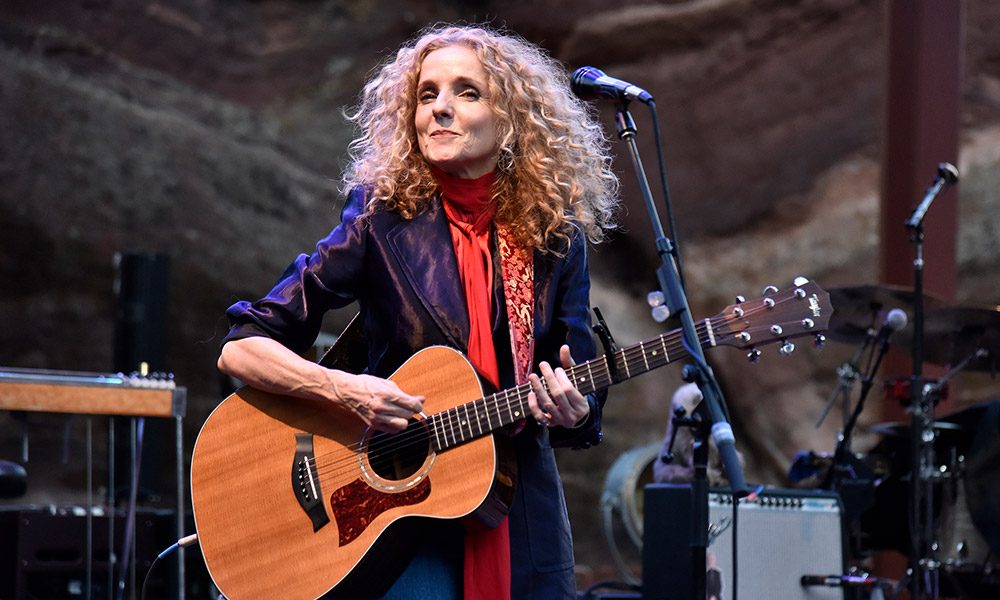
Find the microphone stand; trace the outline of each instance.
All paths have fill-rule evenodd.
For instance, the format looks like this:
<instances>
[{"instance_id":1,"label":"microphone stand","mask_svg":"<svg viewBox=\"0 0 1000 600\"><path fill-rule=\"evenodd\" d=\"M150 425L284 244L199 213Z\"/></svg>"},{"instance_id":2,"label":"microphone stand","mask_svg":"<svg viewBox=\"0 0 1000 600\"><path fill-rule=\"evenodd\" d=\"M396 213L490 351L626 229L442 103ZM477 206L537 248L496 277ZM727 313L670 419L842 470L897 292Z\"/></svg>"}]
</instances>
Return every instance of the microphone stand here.
<instances>
[{"instance_id":1,"label":"microphone stand","mask_svg":"<svg viewBox=\"0 0 1000 600\"><path fill-rule=\"evenodd\" d=\"M854 474L851 463L847 459L850 450L851 438L858 419L863 410L867 396L874 382L875 375L878 371L889 347L889 336L885 336L873 350L876 354L861 382L860 395L856 405L839 436L837 445L823 485L823 489L836 489L843 477L853 478Z\"/></svg>"},{"instance_id":2,"label":"microphone stand","mask_svg":"<svg viewBox=\"0 0 1000 600\"><path fill-rule=\"evenodd\" d=\"M706 361L694 324L678 268L676 247L665 235L639 155L635 139L636 129L634 121L627 108L628 102L622 98L616 105L616 123L619 138L625 142L648 213L655 237L655 243L661 262L656 274L669 314L678 316L682 327L682 343L693 362L685 367L685 376L698 385L703 397L702 405L710 418L712 437L716 443L735 498L745 494L746 485L735 447L735 438L727 419L722 392L714 373ZM695 478L692 484L692 519L693 535L691 544L694 598L700 600L706 598L706 555L708 540L707 440L696 440L696 449L701 444L705 451L695 453ZM665 201L669 208L669 194L665 189Z\"/></svg>"},{"instance_id":3,"label":"microphone stand","mask_svg":"<svg viewBox=\"0 0 1000 600\"><path fill-rule=\"evenodd\" d=\"M838 378L837 386L831 394L814 427L819 428L825 420L838 398L843 397L843 424L846 429L849 417L848 413L850 406L851 389L860 374L857 367L858 363L865 351L869 348L872 338L870 333L856 350L850 360L842 364L836 371ZM874 327L874 318L873 325L868 328L870 332Z\"/></svg>"},{"instance_id":4,"label":"microphone stand","mask_svg":"<svg viewBox=\"0 0 1000 600\"><path fill-rule=\"evenodd\" d=\"M944 188L957 182L960 174L954 165L946 162L938 165L937 176L921 202L904 224L910 232L914 248L914 336L912 352L911 407L911 474L909 523L911 535L910 554L910 596L912 600L923 600L922 591L930 592L930 598L938 598L938 562L933 555L934 534L933 519L933 500L934 440L936 435L932 426L937 388L932 385L925 386L922 381L923 346L924 340L923 259L923 220L933 201Z\"/></svg>"},{"instance_id":5,"label":"microphone stand","mask_svg":"<svg viewBox=\"0 0 1000 600\"><path fill-rule=\"evenodd\" d=\"M915 249L914 268L914 323L912 355L911 402L911 465L909 529L911 533L910 554L910 597L914 600L923 600L925 591L932 592L937 589L937 563L932 556L927 555L933 536L931 473L934 463L934 441L935 433L932 426L934 408L932 398L923 387L922 378L924 324L925 315L923 297L923 242L924 234L922 220L907 222Z\"/></svg>"}]
</instances>

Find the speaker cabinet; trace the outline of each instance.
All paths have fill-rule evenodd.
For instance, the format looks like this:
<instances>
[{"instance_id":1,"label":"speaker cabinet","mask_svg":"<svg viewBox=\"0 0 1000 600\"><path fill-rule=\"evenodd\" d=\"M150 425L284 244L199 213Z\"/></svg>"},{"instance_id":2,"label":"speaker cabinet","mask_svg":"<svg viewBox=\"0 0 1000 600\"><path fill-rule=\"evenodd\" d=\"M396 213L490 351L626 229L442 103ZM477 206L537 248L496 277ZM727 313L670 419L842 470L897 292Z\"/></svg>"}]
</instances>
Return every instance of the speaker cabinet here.
<instances>
[{"instance_id":1,"label":"speaker cabinet","mask_svg":"<svg viewBox=\"0 0 1000 600\"><path fill-rule=\"evenodd\" d=\"M785 600L845 600L842 588L801 587L801 575L827 575L844 573L845 561L840 501L835 493L774 489L763 492L753 503L740 502L737 523L738 597L751 599L778 598ZM692 522L691 489L690 485L650 484L644 489L643 600L692 600ZM733 511L731 498L727 493L709 493L708 597L721 586L717 600L731 599Z\"/></svg>"},{"instance_id":2,"label":"speaker cabinet","mask_svg":"<svg viewBox=\"0 0 1000 600\"><path fill-rule=\"evenodd\" d=\"M0 600L59 600L85 597L87 540L86 531L86 510L81 507L50 507L25 506L0 508ZM157 553L171 543L174 518L172 510L138 509L135 523L136 591ZM108 519L102 513L92 516L92 561L91 598L109 598ZM147 598L168 598L172 582L165 581L172 571L158 567L150 580ZM118 512L115 522L115 551L121 553L125 526L124 512ZM131 585L127 582L126 595Z\"/></svg>"}]
</instances>

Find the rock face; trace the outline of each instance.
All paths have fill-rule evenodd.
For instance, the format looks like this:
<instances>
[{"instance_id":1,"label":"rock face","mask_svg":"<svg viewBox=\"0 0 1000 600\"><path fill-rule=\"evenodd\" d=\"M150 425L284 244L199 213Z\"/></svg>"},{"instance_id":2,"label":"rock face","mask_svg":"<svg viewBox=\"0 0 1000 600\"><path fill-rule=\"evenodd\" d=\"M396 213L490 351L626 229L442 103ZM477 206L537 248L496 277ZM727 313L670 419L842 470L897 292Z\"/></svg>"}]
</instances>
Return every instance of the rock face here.
<instances>
[{"instance_id":1,"label":"rock face","mask_svg":"<svg viewBox=\"0 0 1000 600\"><path fill-rule=\"evenodd\" d=\"M14 2L0 9L0 365L96 371L111 370L114 304L112 259L117 251L157 252L171 256L167 368L189 389L188 449L200 423L222 395L213 363L226 325L222 313L234 299L255 297L266 291L285 265L338 222L338 180L351 132L341 114L379 59L425 24L441 20L490 20L549 48L570 69L590 63L651 90L657 100L693 312L701 317L716 313L738 293L754 296L769 282L784 286L797 274L811 275L825 287L870 283L876 278L879 131L884 39L883 4L872 0L692 0L661 3L626 0L611 8L596 0L548 3L318 2L219 3L88 0L84 2ZM1000 7L983 0L967 4L962 118L958 299L967 304L1000 304L1000 197L1000 34ZM711 357L727 391L750 479L781 485L792 454L799 448L832 449L839 414L817 431L812 426L835 381L834 369L852 350L834 345L821 355L806 352L749 366L735 350L713 350ZM606 444L594 450L560 454L582 572L608 575L606 547L596 518L604 475L615 458L629 448L660 439L668 418L669 395L681 379L670 366L613 390L607 409ZM623 232L593 252L594 295L621 344L651 337L660 331L647 314L642 296L653 286L656 259L645 213L623 148L617 166L624 182ZM58 454L43 449L61 436L61 419L32 415L27 421L35 449L30 500L58 502L78 489L75 475L46 475ZM649 118L634 107L646 169L655 184L655 157ZM996 383L972 376L959 389L959 403L996 397ZM16 457L19 440L0 436L0 457ZM326 329L336 333L349 315L330 315ZM62 471L80 472L73 460ZM3 431L16 431L8 416Z\"/></svg>"}]
</instances>

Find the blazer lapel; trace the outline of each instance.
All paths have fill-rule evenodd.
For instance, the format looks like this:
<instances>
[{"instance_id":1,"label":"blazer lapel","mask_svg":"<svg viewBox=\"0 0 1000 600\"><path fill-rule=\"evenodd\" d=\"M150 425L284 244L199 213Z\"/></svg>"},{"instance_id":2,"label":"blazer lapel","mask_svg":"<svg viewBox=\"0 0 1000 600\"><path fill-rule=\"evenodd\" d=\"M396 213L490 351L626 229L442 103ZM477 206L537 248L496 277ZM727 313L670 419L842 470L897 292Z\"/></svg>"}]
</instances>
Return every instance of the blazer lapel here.
<instances>
[{"instance_id":1,"label":"blazer lapel","mask_svg":"<svg viewBox=\"0 0 1000 600\"><path fill-rule=\"evenodd\" d=\"M457 263L447 222L439 199L435 199L428 209L409 221L402 221L387 233L386 240L413 292L452 346L465 352L469 333L469 325L463 290L460 285Z\"/></svg>"}]
</instances>

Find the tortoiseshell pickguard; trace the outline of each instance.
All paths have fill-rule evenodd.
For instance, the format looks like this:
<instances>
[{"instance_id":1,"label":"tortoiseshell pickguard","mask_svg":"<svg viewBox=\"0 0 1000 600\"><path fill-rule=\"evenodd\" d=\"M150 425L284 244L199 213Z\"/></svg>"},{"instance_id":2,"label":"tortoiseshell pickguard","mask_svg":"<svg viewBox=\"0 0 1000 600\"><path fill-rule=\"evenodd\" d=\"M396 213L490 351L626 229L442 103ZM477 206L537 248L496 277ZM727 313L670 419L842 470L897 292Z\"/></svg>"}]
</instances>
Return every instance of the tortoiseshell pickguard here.
<instances>
[{"instance_id":1,"label":"tortoiseshell pickguard","mask_svg":"<svg viewBox=\"0 0 1000 600\"><path fill-rule=\"evenodd\" d=\"M392 508L411 505L421 502L429 496L431 488L429 478L424 478L418 485L411 489L402 492L388 493L380 491L358 479L334 491L331 495L331 508L338 527L340 546L344 546L358 537L378 515Z\"/></svg>"}]
</instances>

